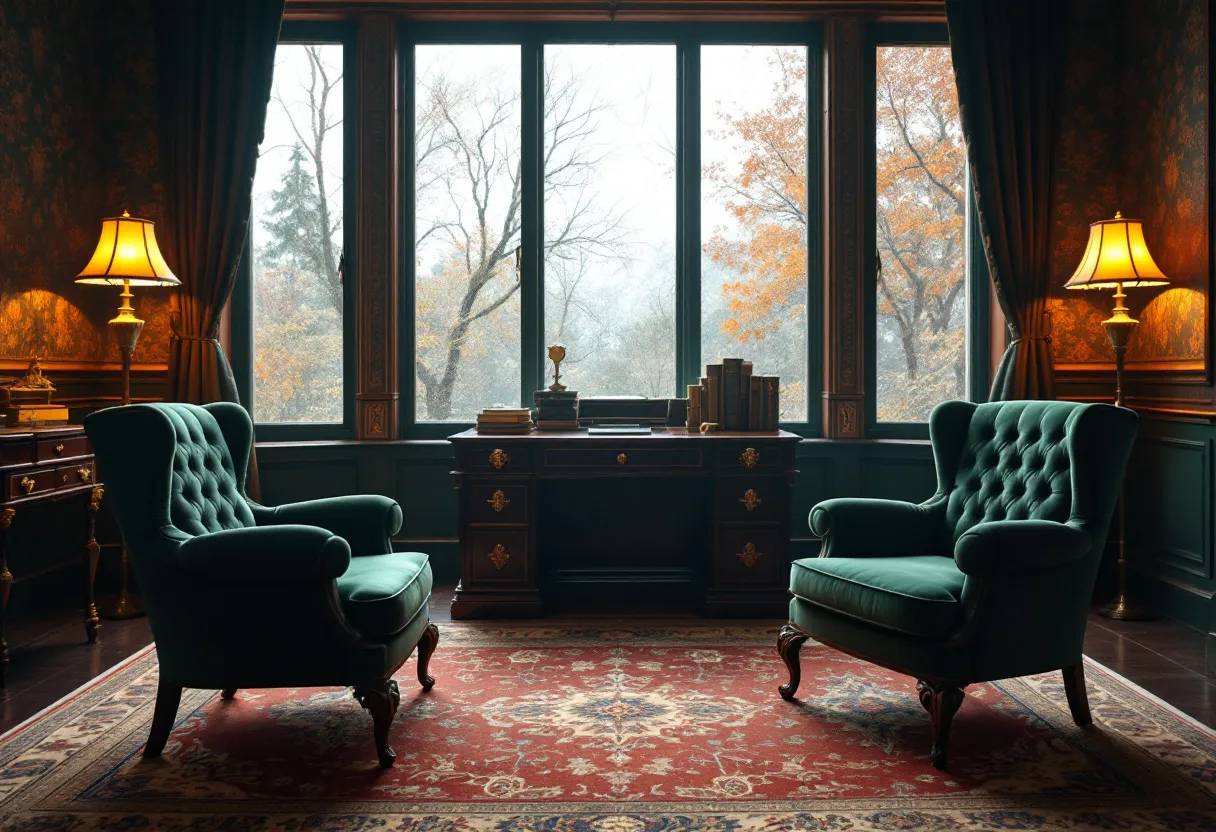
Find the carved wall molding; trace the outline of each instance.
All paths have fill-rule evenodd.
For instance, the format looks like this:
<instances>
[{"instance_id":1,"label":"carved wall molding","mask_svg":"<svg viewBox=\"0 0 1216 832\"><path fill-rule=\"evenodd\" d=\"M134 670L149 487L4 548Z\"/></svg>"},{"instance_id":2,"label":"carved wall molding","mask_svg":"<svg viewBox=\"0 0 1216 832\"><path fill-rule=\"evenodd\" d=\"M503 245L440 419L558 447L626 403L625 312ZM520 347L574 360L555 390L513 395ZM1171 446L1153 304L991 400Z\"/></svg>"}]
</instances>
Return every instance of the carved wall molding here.
<instances>
[{"instance_id":1,"label":"carved wall molding","mask_svg":"<svg viewBox=\"0 0 1216 832\"><path fill-rule=\"evenodd\" d=\"M863 41L863 18L851 15L830 18L824 29L825 71L828 77L824 140L824 165L827 203L824 220L824 332L825 354L823 430L826 438L862 438L864 434L864 262L863 251L865 212L863 205L864 149L862 104L864 100Z\"/></svg>"},{"instance_id":2,"label":"carved wall molding","mask_svg":"<svg viewBox=\"0 0 1216 832\"><path fill-rule=\"evenodd\" d=\"M394 15L387 13L361 15L358 28L359 94L359 120L357 306L358 351L357 436L361 439L392 439L397 435L398 405L397 339L398 257L398 41Z\"/></svg>"}]
</instances>

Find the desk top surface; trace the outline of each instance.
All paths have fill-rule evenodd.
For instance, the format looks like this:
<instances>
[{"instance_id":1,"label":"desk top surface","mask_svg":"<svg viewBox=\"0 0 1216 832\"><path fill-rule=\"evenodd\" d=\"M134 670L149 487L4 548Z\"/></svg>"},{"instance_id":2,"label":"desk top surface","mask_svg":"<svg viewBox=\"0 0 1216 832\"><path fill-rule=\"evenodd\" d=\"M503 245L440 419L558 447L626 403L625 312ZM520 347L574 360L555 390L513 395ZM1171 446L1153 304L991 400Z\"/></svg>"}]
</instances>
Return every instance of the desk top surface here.
<instances>
[{"instance_id":1,"label":"desk top surface","mask_svg":"<svg viewBox=\"0 0 1216 832\"><path fill-rule=\"evenodd\" d=\"M644 442L718 443L723 442L796 442L801 440L801 436L785 431L716 431L708 434L690 433L685 427L663 428L656 427L648 434L591 434L586 430L535 430L529 433L515 434L478 433L475 429L468 429L447 438L453 442L475 441L488 442L522 442L535 443L622 442L632 444Z\"/></svg>"},{"instance_id":2,"label":"desk top surface","mask_svg":"<svg viewBox=\"0 0 1216 832\"><path fill-rule=\"evenodd\" d=\"M0 442L8 442L40 438L44 439L85 433L84 425L74 424L38 427L30 426L14 426L0 427Z\"/></svg>"}]
</instances>

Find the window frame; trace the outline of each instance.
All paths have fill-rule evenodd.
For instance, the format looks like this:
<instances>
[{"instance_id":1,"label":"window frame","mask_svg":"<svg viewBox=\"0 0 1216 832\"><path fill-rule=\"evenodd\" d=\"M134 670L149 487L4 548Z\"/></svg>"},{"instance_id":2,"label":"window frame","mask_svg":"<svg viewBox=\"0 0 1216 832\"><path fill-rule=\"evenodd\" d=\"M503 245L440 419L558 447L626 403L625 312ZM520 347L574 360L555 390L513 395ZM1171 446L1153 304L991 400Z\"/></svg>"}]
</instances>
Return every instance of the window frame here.
<instances>
[{"instance_id":1,"label":"window frame","mask_svg":"<svg viewBox=\"0 0 1216 832\"><path fill-rule=\"evenodd\" d=\"M283 21L278 44L340 44L343 48L343 196L342 271L343 293L342 326L343 369L342 422L260 422L256 420L253 396L254 386L253 275L252 271L254 231L252 209L249 228L231 300L231 363L241 403L254 420L256 437L259 442L345 440L356 438L357 340L357 298L356 285L358 246L358 137L359 105L356 42L357 31L355 23L348 21Z\"/></svg>"},{"instance_id":2,"label":"window frame","mask_svg":"<svg viewBox=\"0 0 1216 832\"><path fill-rule=\"evenodd\" d=\"M867 208L863 239L863 259L865 279L863 345L865 359L866 403L865 436L877 439L929 439L929 422L879 421L877 417L877 269L876 115L875 111L877 50L881 46L949 46L948 27L943 23L874 23L867 26L863 87L866 145L863 196ZM968 215L965 225L966 265L966 356L968 364L967 399L976 402L986 401L989 357L988 330L990 325L989 304L989 272L982 246L973 191L968 187Z\"/></svg>"},{"instance_id":3,"label":"window frame","mask_svg":"<svg viewBox=\"0 0 1216 832\"><path fill-rule=\"evenodd\" d=\"M523 190L521 202L520 395L523 406L531 406L533 392L544 388L545 368L543 265L543 171L540 153L543 134L543 73L545 44L602 43L675 45L676 52L676 379L672 397L686 396L686 386L701 377L701 203L702 197L700 93L700 46L705 45L787 45L807 48L807 338L807 421L780 425L807 438L821 436L820 405L822 386L822 212L821 187L823 95L822 32L819 24L623 22L556 22L532 23L409 21L400 25L399 107L401 152L399 363L401 398L400 438L438 440L473 426L473 421L418 422L416 393L414 123L415 95L415 46L427 44L519 44L521 65L521 142Z\"/></svg>"}]
</instances>

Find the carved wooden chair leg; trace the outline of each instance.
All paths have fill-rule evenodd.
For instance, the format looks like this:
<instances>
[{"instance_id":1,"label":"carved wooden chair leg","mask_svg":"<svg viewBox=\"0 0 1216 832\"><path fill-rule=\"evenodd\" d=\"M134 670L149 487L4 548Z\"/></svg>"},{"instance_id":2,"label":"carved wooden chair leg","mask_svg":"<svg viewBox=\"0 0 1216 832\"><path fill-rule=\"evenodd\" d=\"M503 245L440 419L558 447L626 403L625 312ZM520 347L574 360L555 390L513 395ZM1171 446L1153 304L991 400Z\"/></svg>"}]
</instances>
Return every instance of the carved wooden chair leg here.
<instances>
[{"instance_id":1,"label":"carved wooden chair leg","mask_svg":"<svg viewBox=\"0 0 1216 832\"><path fill-rule=\"evenodd\" d=\"M931 755L932 764L939 770L946 768L948 742L951 723L954 716L963 702L964 696L962 688L951 684L917 680L917 690L921 704L930 715L934 739Z\"/></svg>"},{"instance_id":2,"label":"carved wooden chair leg","mask_svg":"<svg viewBox=\"0 0 1216 832\"><path fill-rule=\"evenodd\" d=\"M387 742L391 725L399 704L399 692L397 684L394 680L389 679L355 687L353 693L360 705L369 711L373 719L375 744L379 763L382 768L388 768L393 765L396 755Z\"/></svg>"},{"instance_id":3,"label":"carved wooden chair leg","mask_svg":"<svg viewBox=\"0 0 1216 832\"><path fill-rule=\"evenodd\" d=\"M160 757L176 719L177 711L182 696L183 686L162 678L159 681L150 733L143 753L144 759Z\"/></svg>"},{"instance_id":4,"label":"carved wooden chair leg","mask_svg":"<svg viewBox=\"0 0 1216 832\"><path fill-rule=\"evenodd\" d=\"M780 629L777 645L777 653L781 657L789 672L789 682L779 686L778 690L783 699L788 701L793 700L800 683L800 666L799 653L802 646L811 636L792 624L786 624Z\"/></svg>"},{"instance_id":5,"label":"carved wooden chair leg","mask_svg":"<svg viewBox=\"0 0 1216 832\"><path fill-rule=\"evenodd\" d=\"M228 701L234 699L238 689L236 688L226 688L221 691L221 696L222 700Z\"/></svg>"},{"instance_id":6,"label":"carved wooden chair leg","mask_svg":"<svg viewBox=\"0 0 1216 832\"><path fill-rule=\"evenodd\" d=\"M418 680L424 691L430 691L435 683L435 679L428 674L429 661L438 643L439 633L437 626L433 623L428 623L417 646L417 672Z\"/></svg>"},{"instance_id":7,"label":"carved wooden chair leg","mask_svg":"<svg viewBox=\"0 0 1216 832\"><path fill-rule=\"evenodd\" d=\"M1092 725L1092 718L1088 702L1083 663L1079 663L1062 669L1065 692L1070 710L1075 723L1082 727L1088 727Z\"/></svg>"}]
</instances>

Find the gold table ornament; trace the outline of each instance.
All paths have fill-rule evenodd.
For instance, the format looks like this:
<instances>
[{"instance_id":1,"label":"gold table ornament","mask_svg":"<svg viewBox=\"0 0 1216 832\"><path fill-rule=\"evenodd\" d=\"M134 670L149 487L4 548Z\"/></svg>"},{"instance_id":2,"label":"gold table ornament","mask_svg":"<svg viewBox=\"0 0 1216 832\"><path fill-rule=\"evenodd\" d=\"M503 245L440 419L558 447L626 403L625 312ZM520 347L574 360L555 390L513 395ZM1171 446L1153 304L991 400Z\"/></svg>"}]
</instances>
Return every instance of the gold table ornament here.
<instances>
[{"instance_id":1,"label":"gold table ornament","mask_svg":"<svg viewBox=\"0 0 1216 832\"><path fill-rule=\"evenodd\" d=\"M736 553L736 557L749 569L753 568L756 563L762 556L763 553L757 551L753 542L747 542L742 552Z\"/></svg>"},{"instance_id":2,"label":"gold table ornament","mask_svg":"<svg viewBox=\"0 0 1216 832\"><path fill-rule=\"evenodd\" d=\"M487 556L497 569L501 570L505 564L509 561L510 555L502 544L496 544L492 552L488 553Z\"/></svg>"},{"instance_id":3,"label":"gold table ornament","mask_svg":"<svg viewBox=\"0 0 1216 832\"><path fill-rule=\"evenodd\" d=\"M21 487L27 495L31 493L35 487L36 483L34 480L28 477L23 477L20 482Z\"/></svg>"},{"instance_id":4,"label":"gold table ornament","mask_svg":"<svg viewBox=\"0 0 1216 832\"><path fill-rule=\"evenodd\" d=\"M489 456L489 462L492 467L499 470L508 465L510 461L508 454L502 448L494 448Z\"/></svg>"},{"instance_id":5,"label":"gold table ornament","mask_svg":"<svg viewBox=\"0 0 1216 832\"><path fill-rule=\"evenodd\" d=\"M564 346L556 344L548 347L548 356L554 365L554 382L550 384L548 389L555 392L564 391L568 388L560 383L560 362L566 358L566 351Z\"/></svg>"},{"instance_id":6,"label":"gold table ornament","mask_svg":"<svg viewBox=\"0 0 1216 832\"><path fill-rule=\"evenodd\" d=\"M759 460L759 454L753 447L747 447L739 457L740 463L749 469L754 469Z\"/></svg>"},{"instance_id":7,"label":"gold table ornament","mask_svg":"<svg viewBox=\"0 0 1216 832\"><path fill-rule=\"evenodd\" d=\"M625 465L627 461L627 456L625 453L621 453L616 457L616 461L621 465Z\"/></svg>"}]
</instances>

